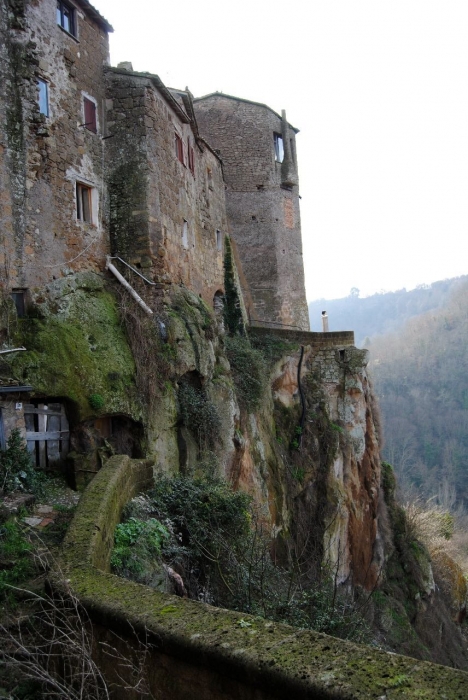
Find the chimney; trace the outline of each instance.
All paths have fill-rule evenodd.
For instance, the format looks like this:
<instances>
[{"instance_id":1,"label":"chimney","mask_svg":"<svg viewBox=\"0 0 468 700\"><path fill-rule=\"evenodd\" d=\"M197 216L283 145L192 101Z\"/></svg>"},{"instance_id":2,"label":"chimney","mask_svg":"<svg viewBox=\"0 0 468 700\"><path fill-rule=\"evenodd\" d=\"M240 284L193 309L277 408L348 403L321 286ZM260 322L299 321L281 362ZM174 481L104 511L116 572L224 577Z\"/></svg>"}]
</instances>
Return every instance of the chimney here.
<instances>
[{"instance_id":1,"label":"chimney","mask_svg":"<svg viewBox=\"0 0 468 700\"><path fill-rule=\"evenodd\" d=\"M329 332L328 317L328 316L326 311L322 311L322 330L325 334L325 332Z\"/></svg>"}]
</instances>

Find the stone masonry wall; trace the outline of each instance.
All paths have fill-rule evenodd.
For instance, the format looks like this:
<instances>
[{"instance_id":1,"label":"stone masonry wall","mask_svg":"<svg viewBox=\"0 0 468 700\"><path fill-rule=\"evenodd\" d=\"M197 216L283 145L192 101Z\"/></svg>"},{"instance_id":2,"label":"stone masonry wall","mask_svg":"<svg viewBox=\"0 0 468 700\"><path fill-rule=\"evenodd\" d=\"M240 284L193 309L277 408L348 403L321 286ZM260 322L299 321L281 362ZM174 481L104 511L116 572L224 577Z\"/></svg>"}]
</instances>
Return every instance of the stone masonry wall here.
<instances>
[{"instance_id":1,"label":"stone masonry wall","mask_svg":"<svg viewBox=\"0 0 468 700\"><path fill-rule=\"evenodd\" d=\"M285 179L285 165L275 161L274 133L282 134L282 119L267 106L216 94L195 100L195 110L201 133L221 155L227 187L226 197L228 217L253 302L253 308L248 309L252 318L261 321L273 321L307 330L309 326L305 294L298 189L297 185L282 187ZM286 137L290 153L289 164L297 184L296 164L295 130L288 125Z\"/></svg>"},{"instance_id":2,"label":"stone masonry wall","mask_svg":"<svg viewBox=\"0 0 468 700\"><path fill-rule=\"evenodd\" d=\"M0 175L1 179L5 243L3 264L8 270L8 287L30 288L34 297L47 282L76 270L103 268L105 252L108 246L103 217L103 137L104 130L102 65L108 61L108 34L101 25L77 8L76 12L77 38L58 27L56 16L57 6L55 0L15 3L15 14L9 13L6 1L2 0L0 18L2 37L2 90L0 94L0 149L3 154ZM76 181L92 187L92 222L77 221ZM83 99L86 94L96 103L98 128L96 134L85 128ZM38 103L38 77L48 82L49 116L40 115Z\"/></svg>"},{"instance_id":3,"label":"stone masonry wall","mask_svg":"<svg viewBox=\"0 0 468 700\"><path fill-rule=\"evenodd\" d=\"M210 149L197 142L188 117L184 118L157 87L157 79L127 71L112 69L107 71L108 93L108 127L113 136L109 141L109 170L111 217L111 233L113 252L150 273L156 281L183 284L211 305L215 292L223 289L223 243L227 228L223 175L219 160ZM175 156L175 133L183 140L185 164ZM188 165L188 142L194 150L195 166L193 174Z\"/></svg>"}]
</instances>

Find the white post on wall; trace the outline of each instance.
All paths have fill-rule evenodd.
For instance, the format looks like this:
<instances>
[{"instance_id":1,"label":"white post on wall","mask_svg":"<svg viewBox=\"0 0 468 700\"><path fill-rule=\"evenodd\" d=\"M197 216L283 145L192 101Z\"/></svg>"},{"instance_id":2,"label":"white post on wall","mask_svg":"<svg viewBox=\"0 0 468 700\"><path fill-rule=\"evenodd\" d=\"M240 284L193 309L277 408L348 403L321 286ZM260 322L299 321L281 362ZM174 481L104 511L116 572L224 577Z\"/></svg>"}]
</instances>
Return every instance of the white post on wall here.
<instances>
[{"instance_id":1,"label":"white post on wall","mask_svg":"<svg viewBox=\"0 0 468 700\"><path fill-rule=\"evenodd\" d=\"M325 332L329 332L328 317L327 313L326 311L322 311L322 331Z\"/></svg>"},{"instance_id":2,"label":"white post on wall","mask_svg":"<svg viewBox=\"0 0 468 700\"><path fill-rule=\"evenodd\" d=\"M123 285L144 311L150 315L153 315L153 311L147 306L143 300L138 294L125 279L116 268L110 261L111 260L110 256L107 256L106 261L106 269L112 272L122 285Z\"/></svg>"}]
</instances>

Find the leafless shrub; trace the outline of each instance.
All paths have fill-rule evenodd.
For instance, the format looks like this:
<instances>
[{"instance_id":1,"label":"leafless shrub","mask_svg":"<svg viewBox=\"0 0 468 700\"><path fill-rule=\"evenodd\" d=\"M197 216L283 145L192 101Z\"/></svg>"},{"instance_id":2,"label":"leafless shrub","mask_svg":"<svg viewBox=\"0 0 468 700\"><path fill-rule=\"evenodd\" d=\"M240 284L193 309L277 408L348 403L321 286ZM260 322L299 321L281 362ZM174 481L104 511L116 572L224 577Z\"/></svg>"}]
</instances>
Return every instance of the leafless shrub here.
<instances>
[{"instance_id":1,"label":"leafless shrub","mask_svg":"<svg viewBox=\"0 0 468 700\"><path fill-rule=\"evenodd\" d=\"M131 643L111 632L111 643L98 641L94 637L92 624L87 613L60 572L50 552L37 535L34 553L38 570L46 571L54 566L55 585L50 593L36 593L26 589L4 584L21 604L21 613L12 613L0 623L0 665L5 667L12 675L25 680L35 681L41 689L41 697L74 700L110 700L112 687L117 687L133 697L154 699L147 680L146 668L151 646L148 641L148 635L143 639L133 630ZM112 659L113 683L105 678L99 664L99 655Z\"/></svg>"},{"instance_id":2,"label":"leafless shrub","mask_svg":"<svg viewBox=\"0 0 468 700\"><path fill-rule=\"evenodd\" d=\"M23 598L23 603L28 609L28 615L18 617L7 624L0 625L0 661L8 668L19 673L23 680L32 680L38 682L49 698L67 698L71 700L104 700L110 697L106 682L101 672L92 658L93 639L91 626L85 612L81 607L77 599L70 591L63 595L39 595L26 590L9 586L10 589Z\"/></svg>"}]
</instances>

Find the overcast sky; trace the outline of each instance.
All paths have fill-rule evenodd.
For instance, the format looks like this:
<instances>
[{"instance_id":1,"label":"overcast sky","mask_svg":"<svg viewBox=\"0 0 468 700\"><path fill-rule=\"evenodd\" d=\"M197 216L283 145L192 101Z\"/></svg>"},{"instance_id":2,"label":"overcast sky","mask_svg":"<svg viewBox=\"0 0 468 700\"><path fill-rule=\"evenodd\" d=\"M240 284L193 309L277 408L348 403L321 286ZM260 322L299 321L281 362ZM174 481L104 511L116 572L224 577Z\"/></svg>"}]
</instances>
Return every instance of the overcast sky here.
<instances>
[{"instance_id":1,"label":"overcast sky","mask_svg":"<svg viewBox=\"0 0 468 700\"><path fill-rule=\"evenodd\" d=\"M111 64L131 60L135 70L156 72L169 87L189 88L196 97L217 90L268 104L277 111L286 108L289 121L301 130L297 138L307 299L344 297L356 286L364 296L384 289L389 291L468 273L468 0L291 0L287 3L276 0L238 0L234 4L212 0L180 0L174 4L141 0L91 0L115 28L111 41Z\"/></svg>"}]
</instances>

